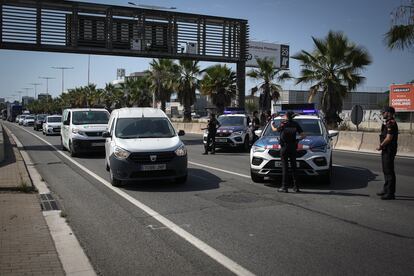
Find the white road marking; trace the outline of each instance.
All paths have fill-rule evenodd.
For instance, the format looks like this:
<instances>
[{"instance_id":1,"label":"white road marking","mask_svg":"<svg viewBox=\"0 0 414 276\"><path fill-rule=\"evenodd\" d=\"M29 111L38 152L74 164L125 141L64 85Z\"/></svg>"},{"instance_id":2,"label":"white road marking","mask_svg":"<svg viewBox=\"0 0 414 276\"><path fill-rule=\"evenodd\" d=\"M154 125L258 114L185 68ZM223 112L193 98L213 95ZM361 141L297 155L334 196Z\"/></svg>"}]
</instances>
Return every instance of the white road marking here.
<instances>
[{"instance_id":1,"label":"white road marking","mask_svg":"<svg viewBox=\"0 0 414 276\"><path fill-rule=\"evenodd\" d=\"M107 181L85 167L44 139L37 135L19 126L16 126L19 128L40 140L54 149L59 154L88 174L100 182L108 188L155 219L198 249L206 254L223 266L237 275L255 275L248 270L215 249L191 234L168 219L149 207L118 188L114 187Z\"/></svg>"},{"instance_id":2,"label":"white road marking","mask_svg":"<svg viewBox=\"0 0 414 276\"><path fill-rule=\"evenodd\" d=\"M231 171L225 170L218 168L202 164L190 161L188 161L188 163L196 166L207 168L209 169L218 171L238 176L245 178L249 178L250 180L251 176L249 175L248 175L237 173Z\"/></svg>"}]
</instances>

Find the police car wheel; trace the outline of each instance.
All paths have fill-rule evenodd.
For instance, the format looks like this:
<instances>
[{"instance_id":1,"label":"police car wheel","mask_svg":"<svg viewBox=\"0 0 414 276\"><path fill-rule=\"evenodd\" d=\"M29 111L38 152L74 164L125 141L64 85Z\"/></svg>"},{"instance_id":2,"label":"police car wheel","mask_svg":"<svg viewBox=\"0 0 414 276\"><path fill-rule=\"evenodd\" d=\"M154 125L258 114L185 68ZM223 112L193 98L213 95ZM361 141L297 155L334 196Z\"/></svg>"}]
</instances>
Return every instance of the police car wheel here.
<instances>
[{"instance_id":1,"label":"police car wheel","mask_svg":"<svg viewBox=\"0 0 414 276\"><path fill-rule=\"evenodd\" d=\"M264 183L264 177L262 177L252 172L251 173L251 178L253 182L258 183Z\"/></svg>"}]
</instances>

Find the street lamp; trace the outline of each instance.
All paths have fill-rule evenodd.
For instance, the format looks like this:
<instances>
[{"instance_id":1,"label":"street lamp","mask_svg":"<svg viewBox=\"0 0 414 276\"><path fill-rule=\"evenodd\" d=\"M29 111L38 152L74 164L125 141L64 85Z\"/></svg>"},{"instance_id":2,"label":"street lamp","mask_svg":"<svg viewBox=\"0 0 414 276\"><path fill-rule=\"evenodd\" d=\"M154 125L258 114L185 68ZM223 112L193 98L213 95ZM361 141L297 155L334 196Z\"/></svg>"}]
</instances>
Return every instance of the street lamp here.
<instances>
[{"instance_id":1,"label":"street lamp","mask_svg":"<svg viewBox=\"0 0 414 276\"><path fill-rule=\"evenodd\" d=\"M37 97L37 86L41 85L41 83L29 83L29 84L34 86L35 94L35 101Z\"/></svg>"},{"instance_id":2,"label":"street lamp","mask_svg":"<svg viewBox=\"0 0 414 276\"><path fill-rule=\"evenodd\" d=\"M73 69L75 68L73 67L51 67L54 69L62 70L62 95L64 92L64 70Z\"/></svg>"},{"instance_id":3,"label":"street lamp","mask_svg":"<svg viewBox=\"0 0 414 276\"><path fill-rule=\"evenodd\" d=\"M48 81L51 79L56 79L53 77L39 77L39 79L45 79L46 81L46 88L47 100L49 95L48 85Z\"/></svg>"}]
</instances>

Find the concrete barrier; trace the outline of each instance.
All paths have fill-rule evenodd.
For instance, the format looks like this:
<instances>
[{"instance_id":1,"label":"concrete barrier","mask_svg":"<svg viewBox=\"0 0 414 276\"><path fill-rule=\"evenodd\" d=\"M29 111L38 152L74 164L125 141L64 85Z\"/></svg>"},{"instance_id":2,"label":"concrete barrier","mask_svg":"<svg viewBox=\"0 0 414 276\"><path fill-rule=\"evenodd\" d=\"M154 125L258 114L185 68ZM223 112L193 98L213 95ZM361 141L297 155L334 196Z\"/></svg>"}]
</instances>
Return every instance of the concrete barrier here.
<instances>
[{"instance_id":1,"label":"concrete barrier","mask_svg":"<svg viewBox=\"0 0 414 276\"><path fill-rule=\"evenodd\" d=\"M338 136L338 140L335 146L335 149L358 151L361 145L362 139L362 132L340 132Z\"/></svg>"},{"instance_id":2,"label":"concrete barrier","mask_svg":"<svg viewBox=\"0 0 414 276\"><path fill-rule=\"evenodd\" d=\"M378 147L379 143L379 133L377 133L363 132L361 145L358 151L365 152L377 153L376 148Z\"/></svg>"},{"instance_id":3,"label":"concrete barrier","mask_svg":"<svg viewBox=\"0 0 414 276\"><path fill-rule=\"evenodd\" d=\"M3 128L1 124L0 126L0 163L4 161L5 153L4 139L3 132Z\"/></svg>"},{"instance_id":4,"label":"concrete barrier","mask_svg":"<svg viewBox=\"0 0 414 276\"><path fill-rule=\"evenodd\" d=\"M412 135L404 134L400 134L398 140L398 150L397 154L399 155L403 155L414 156L414 136Z\"/></svg>"}]
</instances>

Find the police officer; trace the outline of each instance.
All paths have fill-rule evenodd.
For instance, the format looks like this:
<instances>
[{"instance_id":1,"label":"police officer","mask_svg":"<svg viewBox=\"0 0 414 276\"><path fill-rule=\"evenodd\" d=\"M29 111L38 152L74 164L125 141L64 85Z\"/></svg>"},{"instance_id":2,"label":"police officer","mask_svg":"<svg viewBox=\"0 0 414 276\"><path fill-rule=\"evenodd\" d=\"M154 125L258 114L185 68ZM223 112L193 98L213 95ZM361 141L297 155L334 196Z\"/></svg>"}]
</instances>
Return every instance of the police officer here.
<instances>
[{"instance_id":1,"label":"police officer","mask_svg":"<svg viewBox=\"0 0 414 276\"><path fill-rule=\"evenodd\" d=\"M395 113L395 109L392 107L385 107L382 112L383 118L387 121L381 126L380 143L377 149L379 151L381 151L382 165L384 176L385 182L383 188L377 195L381 196L381 200L391 200L395 198L396 177L394 167L394 160L397 152L398 132L398 126L394 118Z\"/></svg>"},{"instance_id":2,"label":"police officer","mask_svg":"<svg viewBox=\"0 0 414 276\"><path fill-rule=\"evenodd\" d=\"M294 192L299 192L299 188L296 179L296 161L297 143L296 134L300 135L302 140L305 136L301 127L297 122L293 121L294 115L293 111L287 111L285 119L278 127L274 125L274 122L271 123L272 130L280 132L281 157L282 165L282 185L278 192L283 192L287 193L288 191L287 179L288 175L288 161L290 161L290 165L292 173L293 189Z\"/></svg>"},{"instance_id":3,"label":"police officer","mask_svg":"<svg viewBox=\"0 0 414 276\"><path fill-rule=\"evenodd\" d=\"M217 131L217 129L221 126L217 119L216 118L214 113L210 113L210 118L207 125L208 134L207 137L207 142L205 145L205 152L202 154L208 154L209 149L211 152L211 154L215 154L215 138Z\"/></svg>"},{"instance_id":4,"label":"police officer","mask_svg":"<svg viewBox=\"0 0 414 276\"><path fill-rule=\"evenodd\" d=\"M252 124L252 128L253 136L254 139L253 144L258 138L258 137L255 133L255 131L259 129L261 124L260 125L260 120L258 116L258 112L257 110L253 112Z\"/></svg>"}]
</instances>

